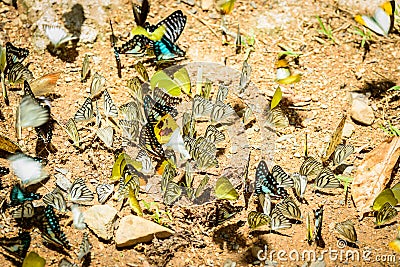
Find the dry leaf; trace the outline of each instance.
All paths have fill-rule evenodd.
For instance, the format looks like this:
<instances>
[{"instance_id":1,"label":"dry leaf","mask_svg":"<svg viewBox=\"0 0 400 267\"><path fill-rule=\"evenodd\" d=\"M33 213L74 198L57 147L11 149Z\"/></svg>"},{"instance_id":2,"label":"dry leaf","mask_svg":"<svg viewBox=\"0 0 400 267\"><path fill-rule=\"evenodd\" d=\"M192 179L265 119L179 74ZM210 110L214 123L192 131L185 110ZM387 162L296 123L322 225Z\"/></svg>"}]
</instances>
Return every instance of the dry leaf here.
<instances>
[{"instance_id":1,"label":"dry leaf","mask_svg":"<svg viewBox=\"0 0 400 267\"><path fill-rule=\"evenodd\" d=\"M364 213L371 211L371 207L375 198L386 186L390 179L394 167L400 155L400 137L392 137L384 141L372 151L368 153L358 168L353 181L351 190L352 192L353 199L360 217L362 218Z\"/></svg>"}]
</instances>

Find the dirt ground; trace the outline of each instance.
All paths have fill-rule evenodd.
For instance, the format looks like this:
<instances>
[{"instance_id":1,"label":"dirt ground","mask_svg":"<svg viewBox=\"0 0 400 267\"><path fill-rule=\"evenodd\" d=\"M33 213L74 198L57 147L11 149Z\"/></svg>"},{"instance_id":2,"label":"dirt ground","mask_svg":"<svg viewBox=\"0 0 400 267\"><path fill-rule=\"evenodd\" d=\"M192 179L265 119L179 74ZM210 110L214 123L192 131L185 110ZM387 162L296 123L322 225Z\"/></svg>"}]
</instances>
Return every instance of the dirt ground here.
<instances>
[{"instance_id":1,"label":"dirt ground","mask_svg":"<svg viewBox=\"0 0 400 267\"><path fill-rule=\"evenodd\" d=\"M249 169L249 178L254 179L256 167L260 159L271 153L275 162L289 172L298 171L302 158L294 155L304 155L305 132L308 134L308 151L317 158L343 114L350 110L350 92L359 91L367 93L376 118L372 126L359 125L346 118L355 126L355 132L348 141L361 151L351 156L350 161L356 167L367 153L388 136L378 126L388 121L399 127L398 111L399 93L387 89L400 82L399 24L388 38L373 36L368 51L360 47L362 37L353 33L357 25L351 14L338 7L334 1L250 1L238 0L232 14L225 16L226 26L235 33L239 22L242 35L248 37L253 33L255 40L254 51L248 60L252 68L251 80L265 100L258 102L265 106L278 85L275 80L275 64L282 45L302 54L296 62L288 56L293 72L303 74L300 83L282 86L291 124L277 133L278 142L273 152L255 148L265 145L257 137L258 121L246 130L252 148ZM374 217L368 217L359 222L353 202L344 203L343 189L331 190L329 194L315 193L310 184L304 197L308 204L300 203L303 218L302 223L294 224L292 228L275 233L265 230L251 230L247 223L248 212L256 209L256 196L251 197L250 206L217 227L212 226L208 218L215 208L214 203L196 207L166 207L160 203L165 225L177 233L172 237L124 249L117 249L114 242L101 242L91 231L89 236L92 247L90 266L229 266L230 260L238 266L264 265L266 261L254 258L254 251L268 247L267 259L272 251L299 251L300 258L292 260L286 254L279 260L276 253L272 255L278 266L302 266L308 259L300 259L303 251L314 251L318 255L323 251L338 250L337 259L325 257L326 266L399 266L400 257L388 247L388 243L396 237L398 225L397 221L379 229L374 227ZM38 51L33 49L30 25L19 17L19 12L11 7L0 4L0 26L3 44L8 41L19 47L28 48L31 52L27 60L35 77L57 71L62 72L55 90L56 96L51 102L53 118L63 126L74 114L88 94L90 82L80 83L80 70L85 53L92 53L98 60L91 62L91 73L100 72L107 80L106 86L117 106L130 100L126 81L136 75L133 64L139 59L122 55L123 79L118 79L114 56L109 41L110 31L108 27L101 28L96 42L88 45L78 43L76 60L68 63L46 51ZM175 1L163 1L159 5L152 1L149 21L155 23L177 9L183 9L188 16L185 29L178 41L179 46L186 51L186 59L180 63L213 62L241 71L244 53L235 54L234 40L230 35L225 43L220 30L221 17L215 10L205 11L198 7L195 16L188 13L194 7ZM44 186L54 188L55 167L69 170L73 179L82 177L89 181L93 179L103 183L108 182L114 160L113 152L121 142L119 136L112 149L107 149L97 138L86 144L82 152L72 146L64 129L56 124L52 141L58 152L49 155L46 171L51 175ZM326 245L324 249L307 244L305 218L319 204L324 204L324 213L322 235ZM21 98L19 90L9 91L10 106L1 101L0 133L16 141L14 126L15 110ZM109 11L116 36L125 36L134 25L130 2L125 0L125 4ZM338 236L333 225L347 219L354 220L360 248L338 247ZM33 228L31 249L46 259L48 266L57 266L63 255L44 246L39 231ZM60 216L62 227L73 246L70 254L75 260L83 232L73 228L69 219L70 213ZM19 230L8 212L4 212L0 222L1 236L14 236ZM35 130L23 130L23 139L20 143L26 153L34 155L36 139ZM18 179L10 173L2 178L1 197L8 197L12 186ZM334 43L318 32L320 28L316 16L333 29ZM282 26L272 30L257 27L262 20ZM129 205L125 205L117 216L122 217L131 213ZM155 65L148 60L146 64L149 73L155 73ZM346 258L346 252L359 253L359 258ZM106 203L119 209L121 204L111 199ZM0 261L6 267L12 264L1 254ZM234 206L244 207L242 195ZM45 195L48 191L41 186L37 192ZM9 166L7 160L0 160L0 166ZM369 250L369 261L362 257ZM145 218L152 219L151 214L144 214ZM235 163L244 168L245 162ZM171 220L166 216L168 211L172 216ZM150 201L144 194L140 196Z\"/></svg>"}]
</instances>

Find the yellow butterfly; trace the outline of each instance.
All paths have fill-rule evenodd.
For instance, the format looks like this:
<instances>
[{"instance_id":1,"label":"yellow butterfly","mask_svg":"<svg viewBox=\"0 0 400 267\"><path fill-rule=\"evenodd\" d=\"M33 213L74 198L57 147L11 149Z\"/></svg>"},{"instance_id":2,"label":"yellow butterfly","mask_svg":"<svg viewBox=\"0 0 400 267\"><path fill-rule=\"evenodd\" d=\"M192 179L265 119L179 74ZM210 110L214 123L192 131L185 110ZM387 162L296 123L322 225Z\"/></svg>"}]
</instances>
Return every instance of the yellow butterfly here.
<instances>
[{"instance_id":1,"label":"yellow butterfly","mask_svg":"<svg viewBox=\"0 0 400 267\"><path fill-rule=\"evenodd\" d=\"M217 180L215 188L215 194L218 199L222 199L235 201L237 200L239 196L238 193L232 184L229 180L229 179L223 176L222 176Z\"/></svg>"},{"instance_id":2,"label":"yellow butterfly","mask_svg":"<svg viewBox=\"0 0 400 267\"><path fill-rule=\"evenodd\" d=\"M355 20L359 23L368 28L377 34L387 36L393 28L394 24L395 1L387 1L380 5L375 11L372 17L364 15L359 15L355 16Z\"/></svg>"},{"instance_id":3,"label":"yellow butterfly","mask_svg":"<svg viewBox=\"0 0 400 267\"><path fill-rule=\"evenodd\" d=\"M276 82L280 83L281 84L290 84L298 82L301 80L301 74L292 75L289 66L288 61L285 59L280 59L276 64L277 71L276 74Z\"/></svg>"},{"instance_id":4,"label":"yellow butterfly","mask_svg":"<svg viewBox=\"0 0 400 267\"><path fill-rule=\"evenodd\" d=\"M154 128L154 130L156 137L160 144L165 144L169 142L173 133L178 127L178 126L175 120L170 114L167 114L161 118L157 123Z\"/></svg>"},{"instance_id":5,"label":"yellow butterfly","mask_svg":"<svg viewBox=\"0 0 400 267\"><path fill-rule=\"evenodd\" d=\"M182 91L187 95L191 96L191 85L190 78L187 69L183 67L176 71L173 75L173 79L167 74L162 70L157 72L151 77L150 82L151 87L152 91L155 87L164 88L168 94L175 97L180 95Z\"/></svg>"},{"instance_id":6,"label":"yellow butterfly","mask_svg":"<svg viewBox=\"0 0 400 267\"><path fill-rule=\"evenodd\" d=\"M140 26L138 26L132 29L131 33L133 34L131 35L143 35L153 41L157 41L161 40L166 31L166 27L163 25L162 25L159 27L154 31L150 33L144 28Z\"/></svg>"}]
</instances>

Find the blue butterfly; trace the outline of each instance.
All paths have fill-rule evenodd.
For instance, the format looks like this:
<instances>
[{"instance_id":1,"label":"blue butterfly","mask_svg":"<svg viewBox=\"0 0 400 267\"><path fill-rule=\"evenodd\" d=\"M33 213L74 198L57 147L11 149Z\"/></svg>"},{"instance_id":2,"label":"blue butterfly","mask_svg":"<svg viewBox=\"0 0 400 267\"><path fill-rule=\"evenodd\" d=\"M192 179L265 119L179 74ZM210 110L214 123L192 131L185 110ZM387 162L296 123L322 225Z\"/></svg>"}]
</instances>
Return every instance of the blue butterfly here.
<instances>
[{"instance_id":1,"label":"blue butterfly","mask_svg":"<svg viewBox=\"0 0 400 267\"><path fill-rule=\"evenodd\" d=\"M61 231L58 220L56 216L53 208L51 205L47 205L45 209L45 212L43 221L43 225L44 229L43 228L42 236L47 243L49 243L58 247L63 247L70 248L71 246L69 242L66 237L65 233Z\"/></svg>"},{"instance_id":2,"label":"blue butterfly","mask_svg":"<svg viewBox=\"0 0 400 267\"><path fill-rule=\"evenodd\" d=\"M34 193L30 192L23 192L20 186L15 184L11 191L10 196L10 201L11 201L9 205L11 206L15 206L21 204L26 201L30 201L37 200L41 198L41 195L39 194Z\"/></svg>"},{"instance_id":3,"label":"blue butterfly","mask_svg":"<svg viewBox=\"0 0 400 267\"><path fill-rule=\"evenodd\" d=\"M272 175L269 170L265 161L261 160L257 167L256 171L255 192L258 195L263 193L265 194L269 194L271 197L276 198L284 198L289 195L288 194L286 190L282 187L279 187L277 182Z\"/></svg>"},{"instance_id":4,"label":"blue butterfly","mask_svg":"<svg viewBox=\"0 0 400 267\"><path fill-rule=\"evenodd\" d=\"M163 37L160 41L158 41L154 42L153 47L155 56L157 61L164 61L174 59L178 57L182 57L185 56L185 52L179 48L176 44L172 43L169 39Z\"/></svg>"},{"instance_id":5,"label":"blue butterfly","mask_svg":"<svg viewBox=\"0 0 400 267\"><path fill-rule=\"evenodd\" d=\"M29 232L20 232L18 236L17 237L9 238L4 238L0 239L0 245L9 253L17 258L17 259L22 260L24 259L30 246L31 241L31 237Z\"/></svg>"}]
</instances>

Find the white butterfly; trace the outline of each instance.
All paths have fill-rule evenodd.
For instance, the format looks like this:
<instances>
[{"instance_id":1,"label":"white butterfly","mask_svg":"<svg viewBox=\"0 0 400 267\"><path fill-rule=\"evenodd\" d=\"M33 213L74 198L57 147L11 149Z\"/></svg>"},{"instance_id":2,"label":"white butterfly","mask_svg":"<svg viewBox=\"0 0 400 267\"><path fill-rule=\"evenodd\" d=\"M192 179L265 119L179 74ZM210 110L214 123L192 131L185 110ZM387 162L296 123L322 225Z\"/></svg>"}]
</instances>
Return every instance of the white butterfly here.
<instances>
[{"instance_id":1,"label":"white butterfly","mask_svg":"<svg viewBox=\"0 0 400 267\"><path fill-rule=\"evenodd\" d=\"M42 169L42 165L37 161L32 158L27 156L23 154L18 154L10 157L9 159L11 163L10 165L13 170L15 174L21 181L23 186L28 186L32 184L35 184L41 181L47 177L47 173Z\"/></svg>"},{"instance_id":2,"label":"white butterfly","mask_svg":"<svg viewBox=\"0 0 400 267\"><path fill-rule=\"evenodd\" d=\"M110 126L103 128L99 128L96 133L97 136L103 141L106 146L106 147L111 148L113 143L113 128Z\"/></svg>"},{"instance_id":3,"label":"white butterfly","mask_svg":"<svg viewBox=\"0 0 400 267\"><path fill-rule=\"evenodd\" d=\"M73 224L76 229L81 230L85 229L86 228L86 224L84 222L84 218L83 214L80 210L78 205L74 204L71 206L71 210L73 215Z\"/></svg>"},{"instance_id":4,"label":"white butterfly","mask_svg":"<svg viewBox=\"0 0 400 267\"><path fill-rule=\"evenodd\" d=\"M172 134L170 139L168 143L165 144L166 147L171 147L174 151L180 153L182 156L184 161L185 160L191 158L190 154L189 153L186 149L185 146L184 141L181 134L180 135L180 130L178 127Z\"/></svg>"},{"instance_id":5,"label":"white butterfly","mask_svg":"<svg viewBox=\"0 0 400 267\"><path fill-rule=\"evenodd\" d=\"M37 127L42 125L49 120L49 111L43 107L34 99L28 95L23 97L17 111L17 127Z\"/></svg>"},{"instance_id":6,"label":"white butterfly","mask_svg":"<svg viewBox=\"0 0 400 267\"><path fill-rule=\"evenodd\" d=\"M55 50L63 44L69 42L69 41L78 39L79 38L68 33L62 28L60 26L52 25L43 25L43 28L46 35L54 47Z\"/></svg>"},{"instance_id":7,"label":"white butterfly","mask_svg":"<svg viewBox=\"0 0 400 267\"><path fill-rule=\"evenodd\" d=\"M102 204L104 204L112 193L113 193L114 188L114 184L99 184L96 188L96 189L98 196L98 201Z\"/></svg>"}]
</instances>

